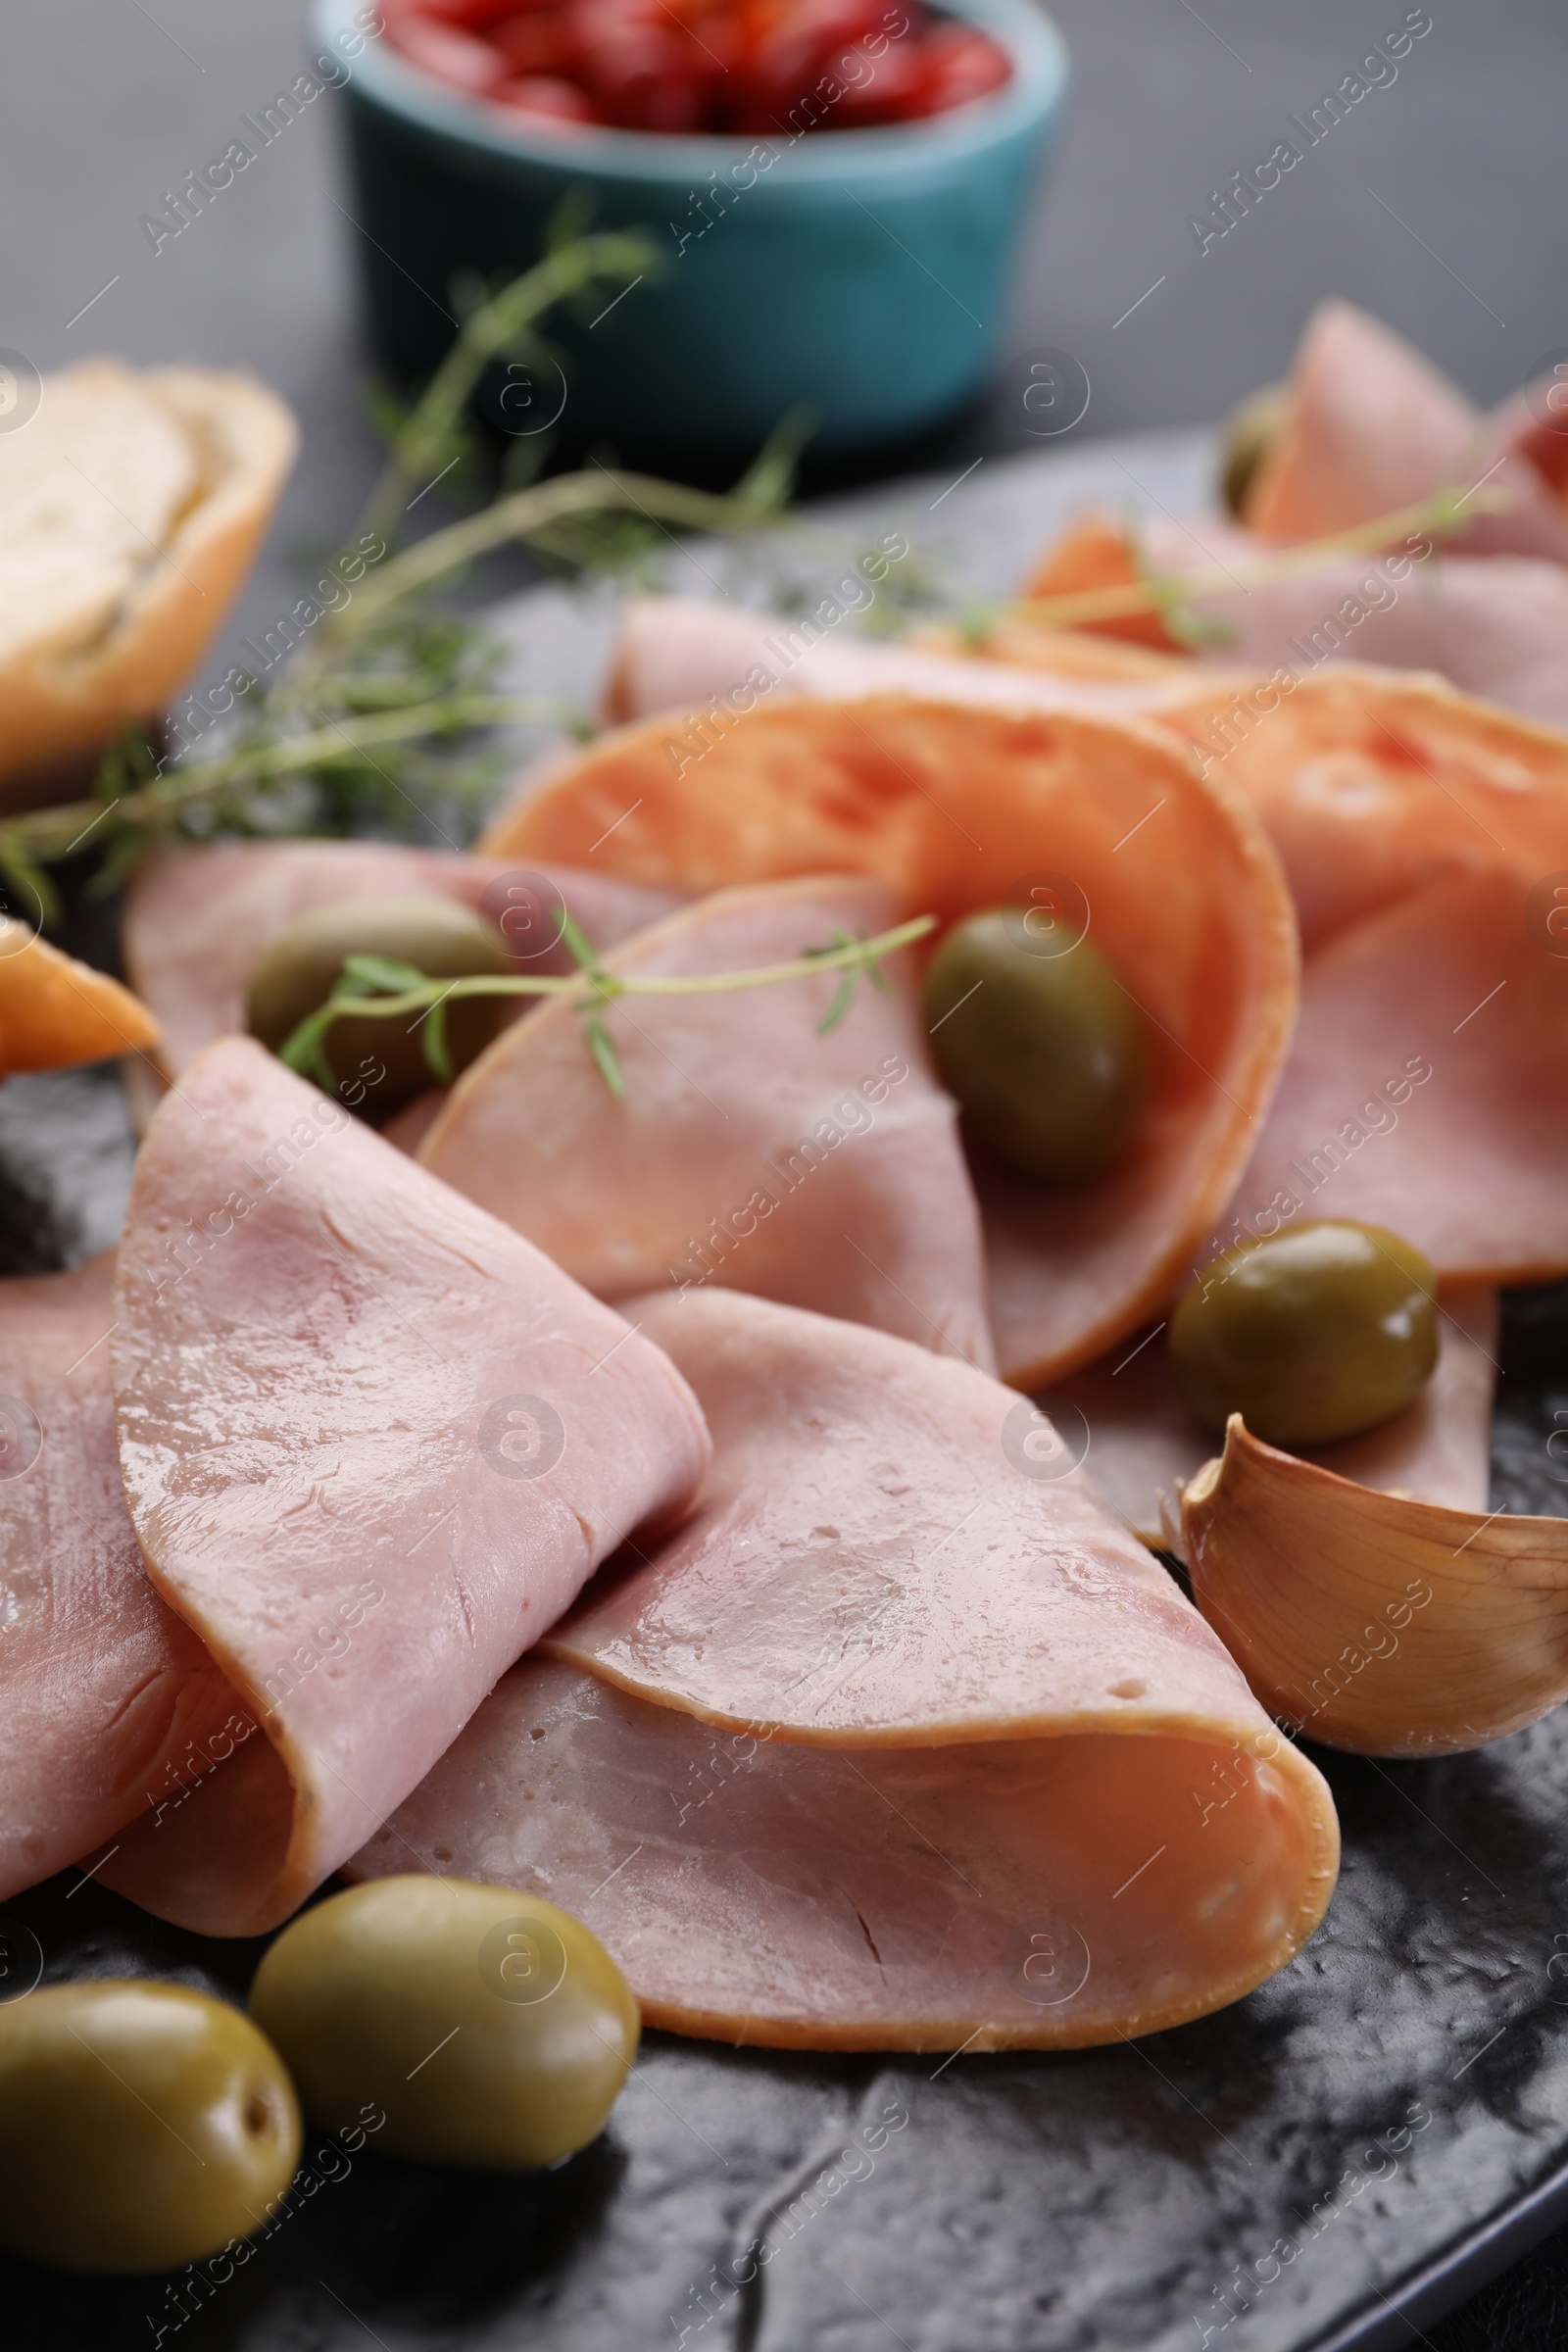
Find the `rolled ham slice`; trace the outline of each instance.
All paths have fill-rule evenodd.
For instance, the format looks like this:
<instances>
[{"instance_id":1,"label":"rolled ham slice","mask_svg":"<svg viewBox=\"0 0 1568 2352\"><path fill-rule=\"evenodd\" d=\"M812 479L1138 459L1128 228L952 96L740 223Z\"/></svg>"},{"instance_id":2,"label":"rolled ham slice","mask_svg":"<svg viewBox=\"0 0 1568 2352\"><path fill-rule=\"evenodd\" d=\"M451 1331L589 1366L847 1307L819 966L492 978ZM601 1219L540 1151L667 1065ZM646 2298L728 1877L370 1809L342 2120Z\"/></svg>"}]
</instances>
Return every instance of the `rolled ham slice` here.
<instances>
[{"instance_id":1,"label":"rolled ham slice","mask_svg":"<svg viewBox=\"0 0 1568 2352\"><path fill-rule=\"evenodd\" d=\"M1157 1311L1233 1185L1282 1059L1295 1004L1296 926L1280 872L1253 810L1220 776L1204 780L1174 736L1134 721L987 710L892 695L851 705L802 701L759 709L695 753L680 719L655 719L606 736L529 803L501 819L486 845L492 855L575 863L593 846L614 873L650 886L711 889L802 874L845 871L879 875L902 914L933 912L945 920L1067 885L1147 1020L1155 1077L1146 1125L1118 1168L1090 1186L1036 1186L975 1163L991 1276L991 1319L1003 1377L1022 1388L1086 1363Z\"/></svg>"},{"instance_id":2,"label":"rolled ham slice","mask_svg":"<svg viewBox=\"0 0 1568 2352\"><path fill-rule=\"evenodd\" d=\"M115 1257L109 1252L71 1272L0 1282L0 1899L33 1884L100 1844L146 1807L178 1802L187 1782L245 1738L251 1719L198 1638L150 1584L125 1507L108 1369Z\"/></svg>"},{"instance_id":3,"label":"rolled ham slice","mask_svg":"<svg viewBox=\"0 0 1568 2352\"><path fill-rule=\"evenodd\" d=\"M1568 940L1551 936L1518 877L1494 869L1439 881L1333 937L1305 963L1299 1022L1280 1089L1217 1243L1274 1231L1296 1218L1348 1218L1392 1230L1417 1245L1443 1279L1516 1283L1568 1273Z\"/></svg>"},{"instance_id":4,"label":"rolled ham slice","mask_svg":"<svg viewBox=\"0 0 1568 2352\"><path fill-rule=\"evenodd\" d=\"M125 968L164 1029L157 1057L166 1076L176 1076L215 1039L246 1030L246 989L264 948L294 923L321 906L347 900L429 895L474 908L491 883L516 868L516 861L363 841L234 842L158 854L144 862L128 887L122 926ZM547 874L596 948L606 949L668 909L668 894L650 894L592 872ZM570 970L570 958L558 948L529 961L540 972Z\"/></svg>"},{"instance_id":5,"label":"rolled ham slice","mask_svg":"<svg viewBox=\"0 0 1568 2352\"><path fill-rule=\"evenodd\" d=\"M1462 493L1485 478L1512 501L1506 513L1477 514L1460 541L1467 553L1536 557L1568 564L1568 518L1531 456L1526 433L1485 417L1430 362L1381 322L1344 301L1329 301L1312 313L1293 362L1283 427L1258 466L1246 502L1245 520L1262 537L1292 541L1312 540L1428 500L1446 487Z\"/></svg>"},{"instance_id":6,"label":"rolled ham slice","mask_svg":"<svg viewBox=\"0 0 1568 2352\"><path fill-rule=\"evenodd\" d=\"M1278 682L1241 697L1196 688L1186 705L1166 710L1163 723L1193 739L1210 769L1217 767L1251 800L1283 859L1308 952L1348 925L1446 874L1505 868L1529 884L1568 865L1568 739L1429 679L1348 663L1282 690Z\"/></svg>"},{"instance_id":7,"label":"rolled ham slice","mask_svg":"<svg viewBox=\"0 0 1568 2352\"><path fill-rule=\"evenodd\" d=\"M582 1915L619 1960L651 2023L725 2039L816 2048L1071 2046L1153 2031L1223 2006L1285 1965L1321 1919L1337 1871L1338 1834L1330 1793L1312 1764L1275 1733L1226 1653L1154 1562L1099 1505L1083 1477L1052 1460L1050 1428L1030 1405L969 1368L891 1338L730 1294L641 1300L633 1310L688 1375L710 1416L717 1452L696 1518L650 1558L631 1557L594 1587L538 1657L509 1676L436 1771L350 1866L356 1876L425 1866L543 1893Z\"/></svg>"},{"instance_id":8,"label":"rolled ham slice","mask_svg":"<svg viewBox=\"0 0 1568 2352\"><path fill-rule=\"evenodd\" d=\"M1182 1554L1181 1491L1219 1447L1222 1439L1190 1411L1170 1378L1162 1327L1036 1398L1069 1446L1084 1445L1083 1466L1100 1496L1144 1542ZM1301 1451L1303 1458L1366 1488L1458 1510L1485 1513L1489 1496L1491 1422L1496 1374L1497 1305L1494 1288L1462 1285L1446 1290L1441 1302L1438 1365L1425 1391L1403 1413L1357 1437Z\"/></svg>"},{"instance_id":9,"label":"rolled ham slice","mask_svg":"<svg viewBox=\"0 0 1568 2352\"><path fill-rule=\"evenodd\" d=\"M417 1153L426 1168L524 1234L586 1288L611 1300L667 1282L681 1291L712 1282L865 1322L994 1370L979 1216L957 1133L956 1105L930 1075L907 956L887 971L888 994L860 979L846 1016L820 1035L841 984L837 972L733 994L635 998L607 1007L603 1021L626 1079L617 1101L588 1053L579 1012L564 999L505 1032L460 1080ZM844 935L873 937L895 921L892 895L878 883L855 878L788 882L714 894L638 935L607 959L616 974L701 975L790 961Z\"/></svg>"},{"instance_id":10,"label":"rolled ham slice","mask_svg":"<svg viewBox=\"0 0 1568 2352\"><path fill-rule=\"evenodd\" d=\"M151 1911L205 1934L251 1936L277 1924L389 1814L450 1743L500 1674L564 1610L596 1564L637 1527L668 1520L691 1496L709 1452L701 1412L670 1361L514 1233L435 1181L247 1040L227 1039L198 1057L158 1111L139 1157L116 1284L111 1359L129 1515L154 1584L234 1684L262 1728L174 1813L134 1823L98 1875Z\"/></svg>"}]
</instances>

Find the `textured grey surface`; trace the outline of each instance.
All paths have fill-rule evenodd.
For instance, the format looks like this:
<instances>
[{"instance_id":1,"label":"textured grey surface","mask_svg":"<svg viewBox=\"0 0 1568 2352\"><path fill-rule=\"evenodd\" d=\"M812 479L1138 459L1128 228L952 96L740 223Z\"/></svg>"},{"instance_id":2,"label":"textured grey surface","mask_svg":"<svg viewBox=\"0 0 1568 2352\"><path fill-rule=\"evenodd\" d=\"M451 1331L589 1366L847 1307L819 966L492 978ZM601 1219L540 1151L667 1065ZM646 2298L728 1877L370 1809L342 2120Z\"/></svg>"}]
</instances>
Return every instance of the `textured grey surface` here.
<instances>
[{"instance_id":1,"label":"textured grey surface","mask_svg":"<svg viewBox=\"0 0 1568 2352\"><path fill-rule=\"evenodd\" d=\"M1328 1935L1274 1984L1225 2016L1133 2049L1063 2060L957 2059L946 2070L729 2055L656 2039L604 2142L545 2181L471 2180L358 2157L348 2177L315 2190L246 2268L184 2324L164 2280L66 2285L14 2266L0 2274L5 2337L23 2352L177 2342L200 2352L337 2352L377 2340L391 2352L686 2344L731 2352L1089 2352L1182 2344L1286 2352L1359 2304L1375 2316L1430 2252L1545 2172L1568 2148L1568 2108L1550 1955L1563 1947L1568 1735L1560 1718L1479 1758L1413 1767L1333 1764L1350 1861ZM1433 0L1434 32L1261 209L1200 258L1185 220L1405 13L1346 0L1059 0L1078 76L1069 133L1028 249L1007 349L1063 345L1086 367L1094 394L1069 455L1099 434L1207 419L1282 367L1311 300L1342 291L1380 311L1491 401L1563 341L1568 159L1560 123L1568 18L1554 0ZM94 350L253 367L294 401L307 430L280 526L228 636L267 626L297 593L293 563L345 530L375 461L357 404L363 369L330 99L319 101L203 220L154 258L137 217L298 69L300 0L56 0L9 12L0 190L9 225L3 341L48 368ZM0 1210L15 1252L52 1260L108 1239L127 1159L112 1080L13 1081L0 1096ZM172 1970L242 1991L254 1948L203 1946L62 1882L24 1900L54 1968ZM1566 1318L1559 1300L1512 1316L1494 1500L1561 1508L1549 1441L1568 1408ZM979 585L1004 585L1027 501L995 460L1027 440L1013 369L989 407L930 452L929 540L955 527L939 489L981 457L964 498L992 500L968 564ZM758 2289L720 2277L761 2210L848 2145L842 2129L894 2100L911 2121L784 2246ZM1428 2336L1453 2352L1560 2344L1541 2291L1523 2285ZM1418 2099L1434 2117L1393 2175L1302 2233L1363 2149ZM1297 2254L1226 2328L1215 2289L1256 2271L1281 2236ZM546 647L545 607L532 606L523 634Z\"/></svg>"}]
</instances>

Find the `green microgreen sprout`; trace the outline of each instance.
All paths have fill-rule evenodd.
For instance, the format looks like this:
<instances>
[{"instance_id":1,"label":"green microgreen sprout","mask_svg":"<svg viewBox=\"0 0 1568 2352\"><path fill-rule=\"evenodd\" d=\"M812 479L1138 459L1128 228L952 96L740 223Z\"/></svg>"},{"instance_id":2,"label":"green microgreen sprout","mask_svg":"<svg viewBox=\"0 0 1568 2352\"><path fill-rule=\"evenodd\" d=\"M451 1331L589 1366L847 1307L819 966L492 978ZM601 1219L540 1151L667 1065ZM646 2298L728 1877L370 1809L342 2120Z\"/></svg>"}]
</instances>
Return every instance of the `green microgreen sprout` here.
<instances>
[{"instance_id":1,"label":"green microgreen sprout","mask_svg":"<svg viewBox=\"0 0 1568 2352\"><path fill-rule=\"evenodd\" d=\"M435 1080L449 1083L454 1073L443 1026L445 1007L451 1003L479 997L557 997L566 999L582 1019L587 1047L612 1097L624 1098L625 1076L602 1016L622 996L666 997L707 995L777 985L835 971L843 976L827 1012L816 1025L819 1036L837 1026L849 1009L856 981L862 974L884 992L892 985L880 967L883 959L936 929L938 917L924 914L868 939L838 931L831 946L809 950L791 961L735 971L690 975L650 974L617 971L605 964L570 916L563 913L561 937L579 967L575 975L482 974L454 979L429 978L413 965L368 955L348 956L330 999L297 1026L280 1051L283 1063L332 1092L337 1080L325 1054L325 1038L338 1018L419 1016L425 1058Z\"/></svg>"}]
</instances>

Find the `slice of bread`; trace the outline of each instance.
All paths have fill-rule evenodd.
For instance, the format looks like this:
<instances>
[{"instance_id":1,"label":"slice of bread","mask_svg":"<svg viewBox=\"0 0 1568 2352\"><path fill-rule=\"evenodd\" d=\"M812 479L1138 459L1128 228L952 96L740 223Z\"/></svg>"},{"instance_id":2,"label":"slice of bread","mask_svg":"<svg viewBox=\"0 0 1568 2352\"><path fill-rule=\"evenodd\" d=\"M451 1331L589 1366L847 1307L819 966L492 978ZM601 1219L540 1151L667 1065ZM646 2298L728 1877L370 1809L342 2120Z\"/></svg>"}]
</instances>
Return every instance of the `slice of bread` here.
<instances>
[{"instance_id":1,"label":"slice of bread","mask_svg":"<svg viewBox=\"0 0 1568 2352\"><path fill-rule=\"evenodd\" d=\"M167 709L224 615L250 565L293 459L298 439L291 412L251 377L190 368L141 371L105 358L44 377L38 409L24 427L0 435L0 808L40 801L81 785L83 769L127 719L155 720Z\"/></svg>"}]
</instances>

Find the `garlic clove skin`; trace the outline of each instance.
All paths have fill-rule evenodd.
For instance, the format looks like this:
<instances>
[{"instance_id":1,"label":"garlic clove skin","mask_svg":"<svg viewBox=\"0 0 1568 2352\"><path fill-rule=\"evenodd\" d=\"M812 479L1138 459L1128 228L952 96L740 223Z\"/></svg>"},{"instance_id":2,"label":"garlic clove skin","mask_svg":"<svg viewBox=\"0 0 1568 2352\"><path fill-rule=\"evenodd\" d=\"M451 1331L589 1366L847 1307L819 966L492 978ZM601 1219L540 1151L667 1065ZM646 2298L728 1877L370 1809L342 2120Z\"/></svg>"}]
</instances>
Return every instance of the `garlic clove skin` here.
<instances>
[{"instance_id":1,"label":"garlic clove skin","mask_svg":"<svg viewBox=\"0 0 1568 2352\"><path fill-rule=\"evenodd\" d=\"M1568 1697L1568 1520L1468 1512L1375 1492L1260 1442L1235 1414L1228 1423L1224 1454L1204 1465L1183 1490L1183 1530L1195 1600L1268 1709L1301 1737L1352 1752L1384 1756L1429 1755L1473 1749L1523 1728Z\"/></svg>"}]
</instances>

